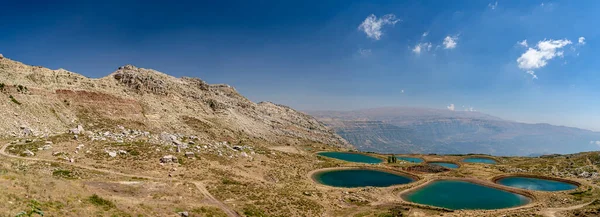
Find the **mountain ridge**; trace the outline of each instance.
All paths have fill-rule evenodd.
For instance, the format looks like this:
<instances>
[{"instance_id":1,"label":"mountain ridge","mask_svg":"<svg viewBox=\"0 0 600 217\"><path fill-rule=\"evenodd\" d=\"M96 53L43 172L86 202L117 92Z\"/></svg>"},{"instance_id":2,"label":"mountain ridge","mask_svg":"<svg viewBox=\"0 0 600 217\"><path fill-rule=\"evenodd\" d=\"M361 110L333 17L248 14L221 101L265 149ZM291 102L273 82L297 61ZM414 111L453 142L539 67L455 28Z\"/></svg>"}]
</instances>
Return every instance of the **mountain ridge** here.
<instances>
[{"instance_id":1,"label":"mountain ridge","mask_svg":"<svg viewBox=\"0 0 600 217\"><path fill-rule=\"evenodd\" d=\"M463 111L455 111L426 108L422 109L411 107L388 107L354 111L334 112L318 111L309 113L315 116L318 120L335 129L337 133L349 141L362 151L412 153L429 153L452 154L479 153L499 155L524 155L538 153L571 153L583 151L596 151L599 147L589 142L600 140L600 133L594 131L572 127L559 126L543 123L534 124L522 123L503 119L479 112Z\"/></svg>"},{"instance_id":2,"label":"mountain ridge","mask_svg":"<svg viewBox=\"0 0 600 217\"><path fill-rule=\"evenodd\" d=\"M102 78L88 78L82 75L62 69L53 70L39 66L31 66L4 57L0 59L0 82L3 86L0 96L6 100L0 100L1 115L5 118L0 122L0 137L26 136L29 132L34 135L45 136L67 132L67 130L80 124L88 128L102 129L122 125L129 128L142 129L154 132L165 132L193 134L207 140L232 140L253 138L275 144L298 144L301 140L312 141L342 147L350 147L346 141L321 124L312 117L286 106L281 106L268 102L255 103L242 96L231 86L224 84L209 84L198 78L185 77L177 78L155 70L136 67L132 65L121 66L115 71Z\"/></svg>"}]
</instances>

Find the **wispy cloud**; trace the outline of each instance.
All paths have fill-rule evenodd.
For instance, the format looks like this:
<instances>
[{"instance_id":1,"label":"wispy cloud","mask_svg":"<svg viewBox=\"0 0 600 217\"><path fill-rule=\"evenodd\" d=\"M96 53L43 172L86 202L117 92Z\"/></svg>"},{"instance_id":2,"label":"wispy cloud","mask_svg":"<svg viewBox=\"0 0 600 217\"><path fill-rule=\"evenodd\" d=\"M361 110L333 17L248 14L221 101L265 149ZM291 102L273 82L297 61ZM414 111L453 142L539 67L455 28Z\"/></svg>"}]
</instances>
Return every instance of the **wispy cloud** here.
<instances>
[{"instance_id":1,"label":"wispy cloud","mask_svg":"<svg viewBox=\"0 0 600 217\"><path fill-rule=\"evenodd\" d=\"M367 37L371 38L375 40L380 40L382 35L383 35L382 28L386 25L394 25L398 22L400 22L400 18L398 20L394 14L389 14L385 15L380 18L378 18L373 14L371 14L360 24L358 28L359 30L364 32L367 36Z\"/></svg>"},{"instance_id":2,"label":"wispy cloud","mask_svg":"<svg viewBox=\"0 0 600 217\"><path fill-rule=\"evenodd\" d=\"M498 4L497 0L494 4L489 3L488 6L491 10L495 10L497 8Z\"/></svg>"},{"instance_id":3,"label":"wispy cloud","mask_svg":"<svg viewBox=\"0 0 600 217\"><path fill-rule=\"evenodd\" d=\"M446 36L443 41L444 49L452 49L456 48L457 44L458 36Z\"/></svg>"},{"instance_id":4,"label":"wispy cloud","mask_svg":"<svg viewBox=\"0 0 600 217\"><path fill-rule=\"evenodd\" d=\"M424 32L422 35L422 37L424 37L428 36L429 32Z\"/></svg>"},{"instance_id":5,"label":"wispy cloud","mask_svg":"<svg viewBox=\"0 0 600 217\"><path fill-rule=\"evenodd\" d=\"M523 40L523 41L518 42L518 44L524 47L528 47L528 45L527 40Z\"/></svg>"},{"instance_id":6,"label":"wispy cloud","mask_svg":"<svg viewBox=\"0 0 600 217\"><path fill-rule=\"evenodd\" d=\"M430 51L432 47L432 44L429 42L423 42L425 43L420 43L416 45L415 46L412 50L414 53L418 55L419 54L423 51Z\"/></svg>"},{"instance_id":7,"label":"wispy cloud","mask_svg":"<svg viewBox=\"0 0 600 217\"><path fill-rule=\"evenodd\" d=\"M527 71L526 72L526 73L531 75L532 77L532 79L538 79L538 78L534 71L529 70Z\"/></svg>"},{"instance_id":8,"label":"wispy cloud","mask_svg":"<svg viewBox=\"0 0 600 217\"><path fill-rule=\"evenodd\" d=\"M371 49L359 49L358 51L359 55L363 57L367 57L372 55L372 53Z\"/></svg>"},{"instance_id":9,"label":"wispy cloud","mask_svg":"<svg viewBox=\"0 0 600 217\"><path fill-rule=\"evenodd\" d=\"M558 40L553 40L545 40L539 41L535 47L530 47L517 59L518 67L523 70L527 73L531 75L533 79L538 79L533 70L541 68L547 65L548 61L558 56L561 57L563 56L562 48L572 43L571 41L566 39Z\"/></svg>"},{"instance_id":10,"label":"wispy cloud","mask_svg":"<svg viewBox=\"0 0 600 217\"><path fill-rule=\"evenodd\" d=\"M600 140L598 141L590 141L590 144L594 144L600 147Z\"/></svg>"},{"instance_id":11,"label":"wispy cloud","mask_svg":"<svg viewBox=\"0 0 600 217\"><path fill-rule=\"evenodd\" d=\"M447 110L448 109L452 111L455 111L455 105L453 104L449 104L451 105L447 106Z\"/></svg>"}]
</instances>

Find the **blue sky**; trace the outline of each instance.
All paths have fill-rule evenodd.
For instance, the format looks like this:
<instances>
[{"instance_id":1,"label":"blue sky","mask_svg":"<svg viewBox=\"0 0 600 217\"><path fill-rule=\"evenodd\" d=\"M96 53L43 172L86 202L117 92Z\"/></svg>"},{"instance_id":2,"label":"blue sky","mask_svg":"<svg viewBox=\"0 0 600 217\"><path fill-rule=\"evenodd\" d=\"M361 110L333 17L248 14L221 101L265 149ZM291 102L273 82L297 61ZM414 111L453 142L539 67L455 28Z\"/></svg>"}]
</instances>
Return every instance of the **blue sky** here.
<instances>
[{"instance_id":1,"label":"blue sky","mask_svg":"<svg viewBox=\"0 0 600 217\"><path fill-rule=\"evenodd\" d=\"M600 89L599 32L596 21L600 19L600 1L334 1L180 1L176 4L165 1L104 1L100 3L88 1L3 1L0 18L0 52L7 57L33 65L40 65L54 69L63 68L91 77L103 77L122 65L129 64L159 70L175 76L195 76L212 83L225 83L233 85L244 95L254 101L271 101L303 110L344 110L388 106L417 106L446 109L453 103L455 110L472 109L508 119L526 122L541 122L578 127L600 131Z\"/></svg>"}]
</instances>

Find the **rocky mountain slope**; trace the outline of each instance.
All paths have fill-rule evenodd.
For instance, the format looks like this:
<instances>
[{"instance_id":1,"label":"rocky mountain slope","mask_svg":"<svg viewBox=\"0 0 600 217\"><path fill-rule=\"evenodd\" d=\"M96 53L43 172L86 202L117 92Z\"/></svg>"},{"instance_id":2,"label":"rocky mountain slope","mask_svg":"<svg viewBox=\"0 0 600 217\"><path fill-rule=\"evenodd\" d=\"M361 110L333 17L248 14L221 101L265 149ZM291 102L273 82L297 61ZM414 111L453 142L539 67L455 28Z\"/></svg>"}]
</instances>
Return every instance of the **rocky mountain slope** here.
<instances>
[{"instance_id":1,"label":"rocky mountain slope","mask_svg":"<svg viewBox=\"0 0 600 217\"><path fill-rule=\"evenodd\" d=\"M197 78L176 78L154 70L141 68L130 65L120 67L110 75L99 79L92 79L63 69L53 70L38 66L31 66L0 56L0 100L0 137L46 136L63 133L79 125L86 129L99 132L108 129L113 129L119 125L125 128L158 133L193 135L201 141L234 141L249 139L264 141L269 144L292 145L305 141L312 141L342 147L349 147L349 143L311 117L287 107L268 102L254 103L243 97L232 86L221 84L211 85Z\"/></svg>"},{"instance_id":2,"label":"rocky mountain slope","mask_svg":"<svg viewBox=\"0 0 600 217\"><path fill-rule=\"evenodd\" d=\"M310 112L321 121L332 127L343 137L356 146L359 150L389 153L438 153L445 154L468 153L481 153L499 155L521 155L559 153L572 153L586 151L600 150L600 146L594 142L600 140L600 133L576 128L557 126L546 124L528 124L505 120L478 112L472 112L411 108L382 108L343 112Z\"/></svg>"}]
</instances>

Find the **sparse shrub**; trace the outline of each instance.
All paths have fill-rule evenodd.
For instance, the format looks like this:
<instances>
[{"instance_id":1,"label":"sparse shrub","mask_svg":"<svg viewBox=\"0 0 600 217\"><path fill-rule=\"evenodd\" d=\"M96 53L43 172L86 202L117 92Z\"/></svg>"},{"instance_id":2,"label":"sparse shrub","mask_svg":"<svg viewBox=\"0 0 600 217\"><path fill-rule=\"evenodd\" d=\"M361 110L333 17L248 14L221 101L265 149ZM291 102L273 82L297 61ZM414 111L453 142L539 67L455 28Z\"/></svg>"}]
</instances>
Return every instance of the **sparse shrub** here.
<instances>
[{"instance_id":1,"label":"sparse shrub","mask_svg":"<svg viewBox=\"0 0 600 217\"><path fill-rule=\"evenodd\" d=\"M87 201L88 201L94 205L101 207L102 207L106 210L116 207L114 203L101 197L96 194L93 194L93 195L89 197Z\"/></svg>"},{"instance_id":2,"label":"sparse shrub","mask_svg":"<svg viewBox=\"0 0 600 217\"><path fill-rule=\"evenodd\" d=\"M72 172L68 170L65 170L59 169L52 172L53 176L61 178L72 179L73 177Z\"/></svg>"},{"instance_id":3,"label":"sparse shrub","mask_svg":"<svg viewBox=\"0 0 600 217\"><path fill-rule=\"evenodd\" d=\"M0 91L4 91L5 85L4 83L0 83Z\"/></svg>"},{"instance_id":4,"label":"sparse shrub","mask_svg":"<svg viewBox=\"0 0 600 217\"><path fill-rule=\"evenodd\" d=\"M9 97L13 103L18 104L16 105L20 105L22 104L11 95L9 95Z\"/></svg>"},{"instance_id":5,"label":"sparse shrub","mask_svg":"<svg viewBox=\"0 0 600 217\"><path fill-rule=\"evenodd\" d=\"M35 200L31 200L29 204L31 208L30 210L26 211L19 212L16 216L17 217L26 217L24 216L30 217L36 214L40 216L44 216L44 214L41 208L40 207L40 203Z\"/></svg>"},{"instance_id":6,"label":"sparse shrub","mask_svg":"<svg viewBox=\"0 0 600 217\"><path fill-rule=\"evenodd\" d=\"M70 105L70 102L69 101L65 99L65 100L62 101L68 106Z\"/></svg>"},{"instance_id":7,"label":"sparse shrub","mask_svg":"<svg viewBox=\"0 0 600 217\"><path fill-rule=\"evenodd\" d=\"M223 184L228 185L241 185L242 183L238 181L226 178L223 178L222 181Z\"/></svg>"},{"instance_id":8,"label":"sparse shrub","mask_svg":"<svg viewBox=\"0 0 600 217\"><path fill-rule=\"evenodd\" d=\"M244 215L248 216L249 217L267 217L268 215L264 213L265 212L256 207L252 205L251 205L244 208Z\"/></svg>"}]
</instances>

